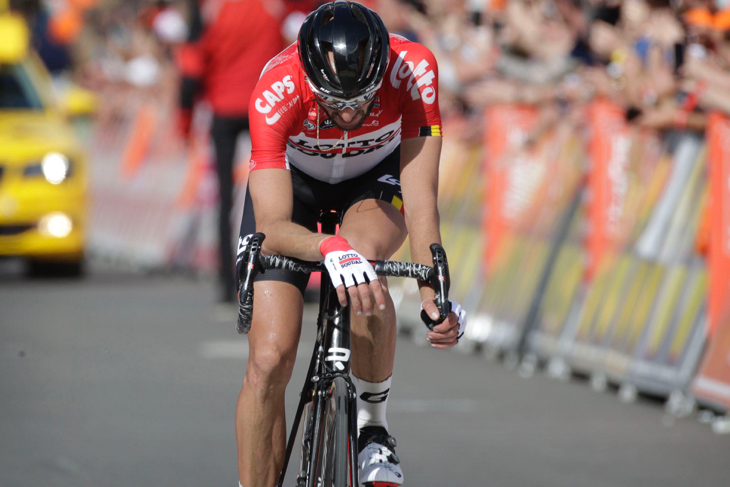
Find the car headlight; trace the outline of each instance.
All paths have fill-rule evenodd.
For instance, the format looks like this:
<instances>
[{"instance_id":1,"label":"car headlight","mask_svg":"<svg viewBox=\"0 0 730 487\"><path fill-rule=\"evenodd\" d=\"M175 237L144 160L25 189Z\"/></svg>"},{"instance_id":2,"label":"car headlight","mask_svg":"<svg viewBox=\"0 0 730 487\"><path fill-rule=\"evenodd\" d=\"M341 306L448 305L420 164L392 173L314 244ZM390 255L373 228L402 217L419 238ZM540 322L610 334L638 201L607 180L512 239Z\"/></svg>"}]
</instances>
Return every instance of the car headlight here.
<instances>
[{"instance_id":1,"label":"car headlight","mask_svg":"<svg viewBox=\"0 0 730 487\"><path fill-rule=\"evenodd\" d=\"M40 164L32 164L25 167L23 174L26 177L31 177L43 175L47 181L55 185L59 184L71 175L71 163L65 155L56 152L52 152L45 155Z\"/></svg>"},{"instance_id":2,"label":"car headlight","mask_svg":"<svg viewBox=\"0 0 730 487\"><path fill-rule=\"evenodd\" d=\"M73 228L73 222L69 216L60 212L54 212L43 217L38 224L38 229L41 234L46 236L50 236L58 238L63 238L69 235Z\"/></svg>"},{"instance_id":3,"label":"car headlight","mask_svg":"<svg viewBox=\"0 0 730 487\"><path fill-rule=\"evenodd\" d=\"M49 182L53 184L59 184L68 177L70 170L70 162L67 157L59 153L49 153L44 158L41 164L44 175Z\"/></svg>"}]
</instances>

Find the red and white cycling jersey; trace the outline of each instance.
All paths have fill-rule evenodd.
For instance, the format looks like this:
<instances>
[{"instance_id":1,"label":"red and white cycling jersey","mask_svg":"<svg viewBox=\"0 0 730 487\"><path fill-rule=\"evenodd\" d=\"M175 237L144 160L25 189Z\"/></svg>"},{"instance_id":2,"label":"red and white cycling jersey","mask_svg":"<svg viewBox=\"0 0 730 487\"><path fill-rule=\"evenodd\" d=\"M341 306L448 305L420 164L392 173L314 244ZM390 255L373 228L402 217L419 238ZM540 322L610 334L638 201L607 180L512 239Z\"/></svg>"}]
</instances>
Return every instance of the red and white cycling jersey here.
<instances>
[{"instance_id":1,"label":"red and white cycling jersey","mask_svg":"<svg viewBox=\"0 0 730 487\"><path fill-rule=\"evenodd\" d=\"M294 167L319 180L333 184L356 177L370 170L396 149L402 139L424 136L441 136L441 121L438 103L438 72L436 60L427 48L397 35L390 35L390 53L389 64L369 115L358 130L344 131L335 126L319 106L307 82L299 57L296 44L291 45L268 63L251 97L249 115L252 143L251 170Z\"/></svg>"}]
</instances>

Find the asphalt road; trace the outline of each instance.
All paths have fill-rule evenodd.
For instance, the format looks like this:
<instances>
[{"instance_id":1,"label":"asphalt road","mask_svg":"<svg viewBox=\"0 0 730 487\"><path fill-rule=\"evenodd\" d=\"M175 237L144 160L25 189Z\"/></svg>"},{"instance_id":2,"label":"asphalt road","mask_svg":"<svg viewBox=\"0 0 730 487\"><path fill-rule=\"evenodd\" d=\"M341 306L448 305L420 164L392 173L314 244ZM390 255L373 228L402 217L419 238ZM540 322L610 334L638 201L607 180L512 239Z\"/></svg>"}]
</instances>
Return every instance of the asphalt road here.
<instances>
[{"instance_id":1,"label":"asphalt road","mask_svg":"<svg viewBox=\"0 0 730 487\"><path fill-rule=\"evenodd\" d=\"M143 277L98 270L82 281L28 280L12 270L0 269L0 487L164 487L212 486L231 487L237 485L235 440L233 425L234 407L246 365L247 341L235 333L232 312L212 307L213 287L208 283L169 277ZM726 486L730 483L730 435L719 436L695 419L672 420L664 415L661 404L644 401L628 405L620 403L613 392L597 393L579 381L559 383L539 374L529 380L479 357L418 347L405 338L399 341L388 419L397 438L407 486L458 485L507 487ZM313 341L313 325L308 325L287 401L291 419Z\"/></svg>"}]
</instances>

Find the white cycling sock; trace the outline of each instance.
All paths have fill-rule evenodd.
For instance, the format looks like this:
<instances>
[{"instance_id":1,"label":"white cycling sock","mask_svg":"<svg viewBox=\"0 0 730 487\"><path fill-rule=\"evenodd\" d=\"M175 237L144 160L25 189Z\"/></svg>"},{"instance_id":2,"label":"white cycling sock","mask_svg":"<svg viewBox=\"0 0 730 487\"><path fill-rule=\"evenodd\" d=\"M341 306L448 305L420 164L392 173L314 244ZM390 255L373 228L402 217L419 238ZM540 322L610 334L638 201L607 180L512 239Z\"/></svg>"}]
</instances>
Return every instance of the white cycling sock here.
<instances>
[{"instance_id":1,"label":"white cycling sock","mask_svg":"<svg viewBox=\"0 0 730 487\"><path fill-rule=\"evenodd\" d=\"M358 413L357 421L359 430L366 426L383 426L387 431L388 427L386 416L387 403L391 385L392 376L380 383L372 383L359 378L353 375L352 376L358 395L357 399Z\"/></svg>"}]
</instances>

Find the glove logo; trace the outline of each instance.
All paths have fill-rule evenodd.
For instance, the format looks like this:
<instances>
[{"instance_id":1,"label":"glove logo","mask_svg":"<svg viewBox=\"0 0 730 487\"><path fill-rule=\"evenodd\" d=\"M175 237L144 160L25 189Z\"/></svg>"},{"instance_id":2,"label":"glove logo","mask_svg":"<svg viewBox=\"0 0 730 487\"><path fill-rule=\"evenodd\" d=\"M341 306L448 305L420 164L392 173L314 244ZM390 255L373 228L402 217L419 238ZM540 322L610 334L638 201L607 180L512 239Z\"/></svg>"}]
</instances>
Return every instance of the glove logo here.
<instances>
[{"instance_id":1,"label":"glove logo","mask_svg":"<svg viewBox=\"0 0 730 487\"><path fill-rule=\"evenodd\" d=\"M342 268L348 267L352 265L361 263L359 255L351 253L347 253L339 257L339 263Z\"/></svg>"}]
</instances>

